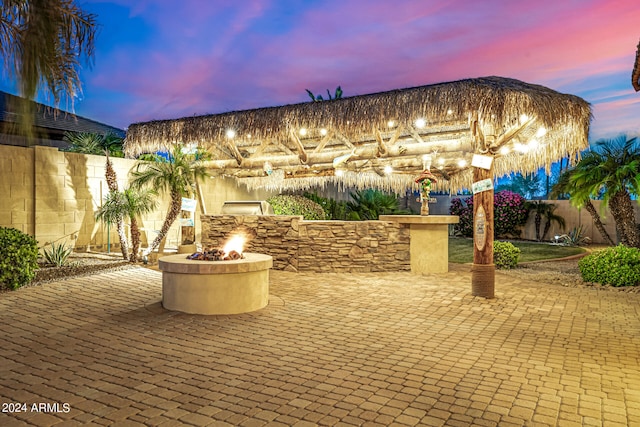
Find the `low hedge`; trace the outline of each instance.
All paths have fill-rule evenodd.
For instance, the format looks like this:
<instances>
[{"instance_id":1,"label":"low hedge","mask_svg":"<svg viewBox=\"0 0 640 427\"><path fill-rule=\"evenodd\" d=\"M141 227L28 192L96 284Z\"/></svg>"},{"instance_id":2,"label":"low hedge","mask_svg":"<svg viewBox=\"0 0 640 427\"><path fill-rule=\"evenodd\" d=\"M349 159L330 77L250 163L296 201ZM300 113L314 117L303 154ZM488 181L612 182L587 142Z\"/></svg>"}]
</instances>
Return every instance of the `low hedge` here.
<instances>
[{"instance_id":1,"label":"low hedge","mask_svg":"<svg viewBox=\"0 0 640 427\"><path fill-rule=\"evenodd\" d=\"M608 248L595 252L581 259L578 264L583 280L587 282L593 282L616 287L627 286L636 286L640 285L640 249L629 247L622 245Z\"/></svg>"}]
</instances>

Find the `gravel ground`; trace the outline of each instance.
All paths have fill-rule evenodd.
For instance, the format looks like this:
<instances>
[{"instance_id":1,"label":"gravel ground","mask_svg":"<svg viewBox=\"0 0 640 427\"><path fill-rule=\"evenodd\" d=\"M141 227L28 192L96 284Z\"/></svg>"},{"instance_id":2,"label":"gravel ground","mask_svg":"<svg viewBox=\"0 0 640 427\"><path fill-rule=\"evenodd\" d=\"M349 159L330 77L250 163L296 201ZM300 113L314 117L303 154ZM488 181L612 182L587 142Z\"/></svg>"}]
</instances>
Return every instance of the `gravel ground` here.
<instances>
[{"instance_id":1,"label":"gravel ground","mask_svg":"<svg viewBox=\"0 0 640 427\"><path fill-rule=\"evenodd\" d=\"M43 265L37 270L36 275L30 286L41 284L70 277L86 276L94 273L108 270L132 268L134 265L124 260L121 254L93 253L74 253L69 256L67 265L59 267Z\"/></svg>"}]
</instances>

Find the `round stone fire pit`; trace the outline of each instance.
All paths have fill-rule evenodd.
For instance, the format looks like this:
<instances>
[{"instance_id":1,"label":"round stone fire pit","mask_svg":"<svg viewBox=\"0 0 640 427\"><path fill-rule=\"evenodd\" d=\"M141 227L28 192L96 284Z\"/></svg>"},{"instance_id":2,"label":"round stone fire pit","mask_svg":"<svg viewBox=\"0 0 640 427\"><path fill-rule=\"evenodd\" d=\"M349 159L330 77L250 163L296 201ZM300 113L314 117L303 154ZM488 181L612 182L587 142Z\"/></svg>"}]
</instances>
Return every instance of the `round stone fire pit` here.
<instances>
[{"instance_id":1,"label":"round stone fire pit","mask_svg":"<svg viewBox=\"0 0 640 427\"><path fill-rule=\"evenodd\" d=\"M159 259L159 267L163 276L163 305L165 309L193 314L217 315L246 313L263 308L267 305L269 292L269 270L273 264L272 256L254 253L244 253L244 259L224 261L210 261L190 260L183 254L167 256Z\"/></svg>"}]
</instances>

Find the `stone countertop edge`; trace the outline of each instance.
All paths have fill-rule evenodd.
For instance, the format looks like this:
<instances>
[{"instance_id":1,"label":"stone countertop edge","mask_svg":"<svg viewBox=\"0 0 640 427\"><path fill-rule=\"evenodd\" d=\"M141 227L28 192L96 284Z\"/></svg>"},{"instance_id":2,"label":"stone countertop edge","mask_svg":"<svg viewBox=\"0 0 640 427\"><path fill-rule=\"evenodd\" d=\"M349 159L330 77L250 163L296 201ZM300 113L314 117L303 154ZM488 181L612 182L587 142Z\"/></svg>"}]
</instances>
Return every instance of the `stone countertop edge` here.
<instances>
[{"instance_id":1,"label":"stone countertop edge","mask_svg":"<svg viewBox=\"0 0 640 427\"><path fill-rule=\"evenodd\" d=\"M435 225L444 224L455 224L459 223L459 217L452 215L429 215L425 216L417 215L380 215L378 220L396 222L406 224L431 224Z\"/></svg>"}]
</instances>

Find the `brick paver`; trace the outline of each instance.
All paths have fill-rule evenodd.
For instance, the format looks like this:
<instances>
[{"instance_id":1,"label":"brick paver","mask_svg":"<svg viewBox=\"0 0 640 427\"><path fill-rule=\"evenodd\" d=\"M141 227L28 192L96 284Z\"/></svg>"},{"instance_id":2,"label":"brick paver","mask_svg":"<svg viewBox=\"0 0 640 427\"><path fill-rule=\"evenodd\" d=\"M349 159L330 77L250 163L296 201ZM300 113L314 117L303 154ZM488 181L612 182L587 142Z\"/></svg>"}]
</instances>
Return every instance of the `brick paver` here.
<instances>
[{"instance_id":1,"label":"brick paver","mask_svg":"<svg viewBox=\"0 0 640 427\"><path fill-rule=\"evenodd\" d=\"M271 273L270 305L257 312L233 316L199 316L166 311L161 306L161 275L156 271L138 268L72 279L0 294L0 403L0 426L145 425L215 425L274 426L297 425L435 426L640 425L640 295L525 282L497 273L495 300L471 297L469 267L458 267L448 274L414 276L409 273L343 274L299 274L277 271Z\"/></svg>"}]
</instances>

